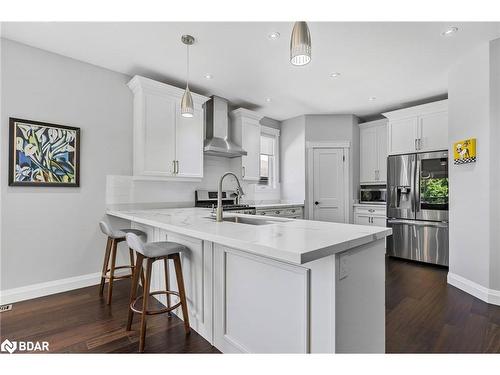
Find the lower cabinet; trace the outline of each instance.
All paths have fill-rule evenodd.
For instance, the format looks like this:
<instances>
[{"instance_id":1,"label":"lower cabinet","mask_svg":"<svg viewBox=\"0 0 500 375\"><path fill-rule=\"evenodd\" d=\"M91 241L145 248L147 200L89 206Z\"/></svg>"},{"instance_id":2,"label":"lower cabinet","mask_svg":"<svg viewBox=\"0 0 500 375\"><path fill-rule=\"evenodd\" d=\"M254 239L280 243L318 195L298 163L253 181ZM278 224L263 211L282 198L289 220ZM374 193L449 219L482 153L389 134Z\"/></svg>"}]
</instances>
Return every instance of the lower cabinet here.
<instances>
[{"instance_id":1,"label":"lower cabinet","mask_svg":"<svg viewBox=\"0 0 500 375\"><path fill-rule=\"evenodd\" d=\"M188 310L191 327L208 341L213 343L213 327L212 304L213 295L212 270L212 250L213 244L202 240L135 223L132 227L146 231L148 241L172 241L185 245L189 250L181 254L181 261L188 306ZM165 270L163 261L156 261L153 266L151 285L151 292L168 289L178 291L174 263L169 259L168 279L170 288L166 288ZM154 295L163 305L167 306L167 299L165 295ZM173 311L179 318L183 319L182 310L179 308ZM171 296L172 305L178 302L178 297Z\"/></svg>"},{"instance_id":2,"label":"lower cabinet","mask_svg":"<svg viewBox=\"0 0 500 375\"><path fill-rule=\"evenodd\" d=\"M256 208L256 215L261 215L275 217L282 217L298 219L303 219L303 206L294 206L290 207L274 207Z\"/></svg>"},{"instance_id":3,"label":"lower cabinet","mask_svg":"<svg viewBox=\"0 0 500 375\"><path fill-rule=\"evenodd\" d=\"M374 226L386 227L386 210L385 206L364 205L354 206L354 224Z\"/></svg>"},{"instance_id":4,"label":"lower cabinet","mask_svg":"<svg viewBox=\"0 0 500 375\"><path fill-rule=\"evenodd\" d=\"M174 241L185 245L189 249L181 255L182 268L187 297L190 322L192 328L223 353L328 353L343 352L356 353L383 352L385 340L385 297L384 249L383 240L375 241L341 253L322 258L300 265L296 265L256 255L221 245L145 225L133 223L132 227L146 231L149 241ZM157 260L154 264L151 283L151 292L166 289L164 263ZM168 270L169 290L178 290L173 263ZM162 304L168 305L165 295L155 295ZM181 308L173 312L183 320ZM172 304L177 303L177 297L172 296Z\"/></svg>"},{"instance_id":5,"label":"lower cabinet","mask_svg":"<svg viewBox=\"0 0 500 375\"><path fill-rule=\"evenodd\" d=\"M214 251L214 345L224 353L307 353L309 349L309 270L303 267L291 265L224 247L216 244Z\"/></svg>"}]
</instances>

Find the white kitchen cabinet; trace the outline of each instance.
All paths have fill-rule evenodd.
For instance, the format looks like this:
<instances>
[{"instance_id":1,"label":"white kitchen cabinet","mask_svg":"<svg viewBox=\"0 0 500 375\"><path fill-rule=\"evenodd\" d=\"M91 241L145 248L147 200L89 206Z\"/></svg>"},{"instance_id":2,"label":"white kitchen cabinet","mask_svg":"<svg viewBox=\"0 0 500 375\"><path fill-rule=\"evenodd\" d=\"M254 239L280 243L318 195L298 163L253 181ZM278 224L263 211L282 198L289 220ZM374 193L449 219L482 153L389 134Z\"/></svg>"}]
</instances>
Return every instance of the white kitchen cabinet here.
<instances>
[{"instance_id":1,"label":"white kitchen cabinet","mask_svg":"<svg viewBox=\"0 0 500 375\"><path fill-rule=\"evenodd\" d=\"M386 207L382 205L358 205L354 207L354 224L374 226L386 227Z\"/></svg>"},{"instance_id":2,"label":"white kitchen cabinet","mask_svg":"<svg viewBox=\"0 0 500 375\"><path fill-rule=\"evenodd\" d=\"M447 149L448 147L448 111L440 111L442 112L429 113L419 117L419 136L420 140L419 151L431 151Z\"/></svg>"},{"instance_id":3,"label":"white kitchen cabinet","mask_svg":"<svg viewBox=\"0 0 500 375\"><path fill-rule=\"evenodd\" d=\"M386 182L387 169L386 165L387 161L387 120L384 119L361 124L360 125L360 184L385 184Z\"/></svg>"},{"instance_id":4,"label":"white kitchen cabinet","mask_svg":"<svg viewBox=\"0 0 500 375\"><path fill-rule=\"evenodd\" d=\"M385 113L382 114L389 119L388 126L388 154L395 154L442 150L448 148L448 107L447 100L443 100Z\"/></svg>"},{"instance_id":5,"label":"white kitchen cabinet","mask_svg":"<svg viewBox=\"0 0 500 375\"><path fill-rule=\"evenodd\" d=\"M181 253L181 262L184 281L187 299L190 324L192 328L210 342L213 340L212 333L212 300L213 296L212 281L212 243L171 232L159 230L159 241L170 241L182 244L186 246L188 250ZM165 288L164 270L162 262L155 262L159 264L153 273L156 280L155 284L161 289ZM173 262L169 261L169 290L178 291L175 270ZM180 307L173 311L179 318L184 319ZM167 301L165 295L160 295L158 299L165 305ZM176 303L177 297L173 296L171 298L172 304Z\"/></svg>"},{"instance_id":6,"label":"white kitchen cabinet","mask_svg":"<svg viewBox=\"0 0 500 375\"><path fill-rule=\"evenodd\" d=\"M260 178L260 145L261 129L260 120L264 117L254 112L243 108L239 108L231 112L232 132L234 142L241 146L248 154L241 157L241 173L242 179L246 181L257 182Z\"/></svg>"},{"instance_id":7,"label":"white kitchen cabinet","mask_svg":"<svg viewBox=\"0 0 500 375\"><path fill-rule=\"evenodd\" d=\"M288 206L284 207L280 206L272 207L274 206L258 207L256 209L256 215L260 215L274 217L281 217L299 219L303 219L303 206L298 205L296 206Z\"/></svg>"},{"instance_id":8,"label":"white kitchen cabinet","mask_svg":"<svg viewBox=\"0 0 500 375\"><path fill-rule=\"evenodd\" d=\"M209 98L193 93L195 116L191 118L183 118L180 113L180 104L184 90L140 76L136 76L127 84L134 94L133 106L134 110L133 155L133 175L139 179L164 179L168 180L199 179L203 178L203 112L202 105Z\"/></svg>"},{"instance_id":9,"label":"white kitchen cabinet","mask_svg":"<svg viewBox=\"0 0 500 375\"><path fill-rule=\"evenodd\" d=\"M177 171L176 175L183 177L203 177L203 145L204 141L203 122L203 110L200 106L195 106L194 113L194 117L201 120L201 126L199 121L193 121L193 118L185 118L180 115L180 104L175 108L179 112L177 116L175 136L176 134L176 149Z\"/></svg>"},{"instance_id":10,"label":"white kitchen cabinet","mask_svg":"<svg viewBox=\"0 0 500 375\"><path fill-rule=\"evenodd\" d=\"M253 255L217 244L214 246L214 345L224 353L309 353L309 309L310 271L306 267L293 265ZM265 311L265 319L255 319Z\"/></svg>"}]
</instances>

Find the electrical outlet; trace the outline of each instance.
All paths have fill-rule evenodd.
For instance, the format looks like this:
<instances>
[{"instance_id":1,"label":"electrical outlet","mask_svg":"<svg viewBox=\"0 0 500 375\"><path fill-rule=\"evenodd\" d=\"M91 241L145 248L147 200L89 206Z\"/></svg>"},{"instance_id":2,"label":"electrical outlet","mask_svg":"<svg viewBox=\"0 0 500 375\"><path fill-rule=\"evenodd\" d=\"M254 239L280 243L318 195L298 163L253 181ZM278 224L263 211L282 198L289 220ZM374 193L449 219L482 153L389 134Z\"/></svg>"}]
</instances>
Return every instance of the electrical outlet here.
<instances>
[{"instance_id":1,"label":"electrical outlet","mask_svg":"<svg viewBox=\"0 0 500 375\"><path fill-rule=\"evenodd\" d=\"M348 253L344 253L339 255L339 280L342 280L348 277L349 271L349 255Z\"/></svg>"},{"instance_id":2,"label":"electrical outlet","mask_svg":"<svg viewBox=\"0 0 500 375\"><path fill-rule=\"evenodd\" d=\"M9 305L4 305L0 306L0 312L4 312L12 310L12 304L7 304Z\"/></svg>"}]
</instances>

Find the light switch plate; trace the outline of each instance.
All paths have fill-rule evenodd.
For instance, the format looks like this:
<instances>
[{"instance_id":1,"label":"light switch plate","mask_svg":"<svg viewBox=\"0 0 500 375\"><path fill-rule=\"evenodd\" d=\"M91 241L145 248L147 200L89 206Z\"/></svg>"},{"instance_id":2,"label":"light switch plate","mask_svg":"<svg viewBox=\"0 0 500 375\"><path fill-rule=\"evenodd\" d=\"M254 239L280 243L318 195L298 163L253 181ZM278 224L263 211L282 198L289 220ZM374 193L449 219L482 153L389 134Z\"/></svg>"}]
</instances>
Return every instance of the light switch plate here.
<instances>
[{"instance_id":1,"label":"light switch plate","mask_svg":"<svg viewBox=\"0 0 500 375\"><path fill-rule=\"evenodd\" d=\"M4 305L0 306L0 312L4 312L12 310L12 304L7 304L9 305Z\"/></svg>"}]
</instances>

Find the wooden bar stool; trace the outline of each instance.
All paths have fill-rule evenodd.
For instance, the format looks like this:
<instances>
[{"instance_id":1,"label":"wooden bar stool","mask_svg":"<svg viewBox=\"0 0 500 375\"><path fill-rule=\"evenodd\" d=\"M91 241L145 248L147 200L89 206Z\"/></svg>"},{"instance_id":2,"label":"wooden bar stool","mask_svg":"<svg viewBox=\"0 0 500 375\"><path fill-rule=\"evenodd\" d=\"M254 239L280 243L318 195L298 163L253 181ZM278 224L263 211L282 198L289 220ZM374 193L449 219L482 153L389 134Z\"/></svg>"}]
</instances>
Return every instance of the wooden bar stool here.
<instances>
[{"instance_id":1,"label":"wooden bar stool","mask_svg":"<svg viewBox=\"0 0 500 375\"><path fill-rule=\"evenodd\" d=\"M186 334L190 334L190 329L188 312L180 258L180 253L187 250L186 246L173 242L156 242L144 243L135 233L126 233L126 239L129 247L137 252L137 257L136 264L134 270L130 298L130 302L127 325L127 331L131 330L132 321L134 312L141 314L141 327L139 349L140 353L144 351L146 330L146 323L147 315L152 315L164 313L169 313L181 305L184 321L184 325ZM153 263L158 260L163 260L165 268L166 285L166 289L169 289L168 276L168 261L170 258L174 263L178 288L178 292L169 290L150 292L151 275ZM148 310L148 297L165 293L167 297L167 307L162 309L154 310ZM142 269L144 259L146 259L145 281L143 283L143 296L136 298L138 285L139 275ZM179 297L179 302L172 306L170 304L170 295L175 295ZM142 298L142 309L137 308L135 305Z\"/></svg>"},{"instance_id":2,"label":"wooden bar stool","mask_svg":"<svg viewBox=\"0 0 500 375\"><path fill-rule=\"evenodd\" d=\"M146 234L142 231L134 229L127 229L113 230L106 222L102 221L99 224L102 232L107 236L107 242L103 264L99 295L103 297L104 287L107 278L109 280L108 287L107 304L110 305L112 299L113 281L119 279L132 278L134 267L134 257L133 250L129 248L130 266L116 266L117 243L127 240L125 237L127 233L133 233L146 239ZM115 271L119 269L130 269L132 273L124 275L115 276ZM111 264L109 265L110 260L111 260Z\"/></svg>"}]
</instances>

